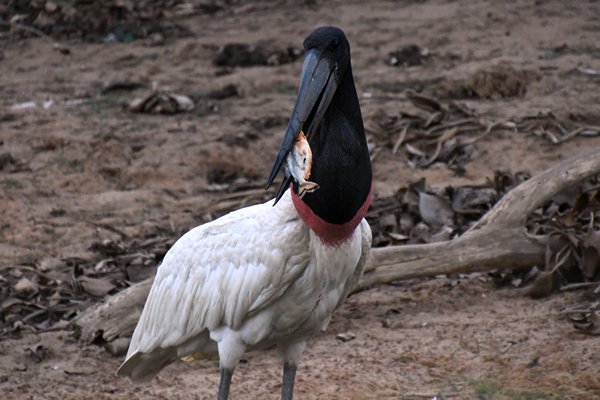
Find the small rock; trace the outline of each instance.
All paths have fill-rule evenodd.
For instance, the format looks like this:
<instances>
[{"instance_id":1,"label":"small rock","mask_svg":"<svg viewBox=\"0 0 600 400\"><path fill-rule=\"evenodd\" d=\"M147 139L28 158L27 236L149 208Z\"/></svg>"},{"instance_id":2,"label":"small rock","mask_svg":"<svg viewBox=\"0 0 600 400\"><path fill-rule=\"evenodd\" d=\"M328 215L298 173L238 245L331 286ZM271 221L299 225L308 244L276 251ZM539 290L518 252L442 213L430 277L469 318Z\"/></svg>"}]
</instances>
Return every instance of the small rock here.
<instances>
[{"instance_id":1,"label":"small rock","mask_svg":"<svg viewBox=\"0 0 600 400\"><path fill-rule=\"evenodd\" d=\"M157 32L150 35L150 45L153 46L161 46L165 44L165 37L161 34Z\"/></svg>"},{"instance_id":2,"label":"small rock","mask_svg":"<svg viewBox=\"0 0 600 400\"><path fill-rule=\"evenodd\" d=\"M22 372L27 371L27 366L24 364L16 364L13 369L16 371Z\"/></svg>"},{"instance_id":3,"label":"small rock","mask_svg":"<svg viewBox=\"0 0 600 400\"><path fill-rule=\"evenodd\" d=\"M58 6L55 2L51 1L47 1L45 4L45 10L47 13L51 13L55 12L58 8Z\"/></svg>"},{"instance_id":4,"label":"small rock","mask_svg":"<svg viewBox=\"0 0 600 400\"><path fill-rule=\"evenodd\" d=\"M38 285L30 281L30 280L26 278L22 278L15 284L14 289L17 295L29 295L37 293L39 289Z\"/></svg>"},{"instance_id":5,"label":"small rock","mask_svg":"<svg viewBox=\"0 0 600 400\"><path fill-rule=\"evenodd\" d=\"M39 267L38 267L40 271L45 272L51 270L57 270L64 266L65 264L60 259L53 257L47 257L43 259L39 262Z\"/></svg>"},{"instance_id":6,"label":"small rock","mask_svg":"<svg viewBox=\"0 0 600 400\"><path fill-rule=\"evenodd\" d=\"M350 332L345 332L336 335L336 339L337 339L343 342L347 342L352 340L355 339L356 335L354 333Z\"/></svg>"},{"instance_id":7,"label":"small rock","mask_svg":"<svg viewBox=\"0 0 600 400\"><path fill-rule=\"evenodd\" d=\"M11 165L15 163L15 160L11 154L6 152L7 153L4 153L0 154L0 170L4 169L6 166Z\"/></svg>"}]
</instances>

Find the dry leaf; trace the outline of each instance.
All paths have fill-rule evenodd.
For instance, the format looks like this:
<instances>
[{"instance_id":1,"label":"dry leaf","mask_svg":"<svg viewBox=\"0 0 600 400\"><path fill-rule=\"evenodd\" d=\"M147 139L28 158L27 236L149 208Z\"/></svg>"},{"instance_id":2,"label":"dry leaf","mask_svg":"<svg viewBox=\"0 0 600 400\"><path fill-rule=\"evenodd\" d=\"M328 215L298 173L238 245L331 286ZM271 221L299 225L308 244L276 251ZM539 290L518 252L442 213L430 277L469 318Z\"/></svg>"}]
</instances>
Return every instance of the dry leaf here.
<instances>
[{"instance_id":1,"label":"dry leaf","mask_svg":"<svg viewBox=\"0 0 600 400\"><path fill-rule=\"evenodd\" d=\"M394 214L390 213L391 214L386 214L380 217L379 221L379 225L384 232L392 232L396 230L398 225L397 220Z\"/></svg>"},{"instance_id":2,"label":"dry leaf","mask_svg":"<svg viewBox=\"0 0 600 400\"><path fill-rule=\"evenodd\" d=\"M37 343L37 344L25 348L25 352L37 363L40 363L44 358L46 354L45 350L41 343Z\"/></svg>"},{"instance_id":3,"label":"dry leaf","mask_svg":"<svg viewBox=\"0 0 600 400\"><path fill-rule=\"evenodd\" d=\"M97 278L93 278L86 276L82 276L77 279L77 282L85 292L89 293L93 296L100 297L104 296L117 287L106 279Z\"/></svg>"},{"instance_id":4,"label":"dry leaf","mask_svg":"<svg viewBox=\"0 0 600 400\"><path fill-rule=\"evenodd\" d=\"M424 95L416 92L412 90L406 90L405 94L411 103L417 107L423 109L427 111L432 112L444 111L444 108L438 100L429 96Z\"/></svg>"},{"instance_id":5,"label":"dry leaf","mask_svg":"<svg viewBox=\"0 0 600 400\"><path fill-rule=\"evenodd\" d=\"M405 235L399 233L391 232L390 232L386 234L391 238L396 241L404 241L409 239L409 237Z\"/></svg>"},{"instance_id":6,"label":"dry leaf","mask_svg":"<svg viewBox=\"0 0 600 400\"><path fill-rule=\"evenodd\" d=\"M26 278L22 278L14 285L14 290L17 295L24 296L31 296L37 293L40 287Z\"/></svg>"},{"instance_id":7,"label":"dry leaf","mask_svg":"<svg viewBox=\"0 0 600 400\"><path fill-rule=\"evenodd\" d=\"M593 311L590 315L584 322L575 322L574 324L575 328L579 329L588 334L596 336L600 335L600 311Z\"/></svg>"},{"instance_id":8,"label":"dry leaf","mask_svg":"<svg viewBox=\"0 0 600 400\"><path fill-rule=\"evenodd\" d=\"M61 260L57 258L53 257L46 257L41 260L38 267L40 271L44 272L52 270L57 270L65 266L65 263Z\"/></svg>"},{"instance_id":9,"label":"dry leaf","mask_svg":"<svg viewBox=\"0 0 600 400\"><path fill-rule=\"evenodd\" d=\"M441 242L450 240L452 236L453 230L452 228L447 226L443 226L440 230L432 235L429 241L430 243Z\"/></svg>"},{"instance_id":10,"label":"dry leaf","mask_svg":"<svg viewBox=\"0 0 600 400\"><path fill-rule=\"evenodd\" d=\"M580 264L580 268L585 278L592 281L598 274L600 266L600 232L593 229L590 229L587 235L581 245L582 253L582 259Z\"/></svg>"},{"instance_id":11,"label":"dry leaf","mask_svg":"<svg viewBox=\"0 0 600 400\"><path fill-rule=\"evenodd\" d=\"M419 211L422 218L427 224L434 228L439 228L443 226L453 226L454 212L446 200L438 196L423 192L419 192Z\"/></svg>"},{"instance_id":12,"label":"dry leaf","mask_svg":"<svg viewBox=\"0 0 600 400\"><path fill-rule=\"evenodd\" d=\"M545 297L552 293L555 289L554 278L554 274L550 271L541 271L535 278L534 282L530 286L525 289L525 295L534 298L540 298Z\"/></svg>"},{"instance_id":13,"label":"dry leaf","mask_svg":"<svg viewBox=\"0 0 600 400\"><path fill-rule=\"evenodd\" d=\"M463 187L455 189L452 198L452 208L455 210L467 210L482 206L490 207L495 201L498 196L498 194L494 188L483 188Z\"/></svg>"},{"instance_id":14,"label":"dry leaf","mask_svg":"<svg viewBox=\"0 0 600 400\"><path fill-rule=\"evenodd\" d=\"M431 235L431 231L428 225L422 222L419 222L419 223L415 225L411 232L411 236L418 239L423 242L427 243L430 241Z\"/></svg>"},{"instance_id":15,"label":"dry leaf","mask_svg":"<svg viewBox=\"0 0 600 400\"><path fill-rule=\"evenodd\" d=\"M406 149L410 154L415 155L420 157L424 157L427 155L424 152L412 145L407 143L405 146Z\"/></svg>"}]
</instances>

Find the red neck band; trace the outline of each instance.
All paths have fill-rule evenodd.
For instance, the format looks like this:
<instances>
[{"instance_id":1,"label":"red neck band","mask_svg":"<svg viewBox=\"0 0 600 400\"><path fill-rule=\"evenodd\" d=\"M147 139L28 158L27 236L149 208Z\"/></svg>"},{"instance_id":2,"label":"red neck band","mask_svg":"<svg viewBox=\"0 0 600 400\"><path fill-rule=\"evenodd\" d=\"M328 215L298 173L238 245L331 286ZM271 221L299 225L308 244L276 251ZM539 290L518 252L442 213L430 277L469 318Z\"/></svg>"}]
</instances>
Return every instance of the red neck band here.
<instances>
[{"instance_id":1,"label":"red neck band","mask_svg":"<svg viewBox=\"0 0 600 400\"><path fill-rule=\"evenodd\" d=\"M320 239L326 244L332 246L339 245L350 237L363 218L366 214L372 199L373 189L372 184L369 193L363 204L351 220L343 224L335 224L327 222L313 212L307 204L302 201L294 191L292 186L290 187L292 199L294 205L299 216Z\"/></svg>"}]
</instances>

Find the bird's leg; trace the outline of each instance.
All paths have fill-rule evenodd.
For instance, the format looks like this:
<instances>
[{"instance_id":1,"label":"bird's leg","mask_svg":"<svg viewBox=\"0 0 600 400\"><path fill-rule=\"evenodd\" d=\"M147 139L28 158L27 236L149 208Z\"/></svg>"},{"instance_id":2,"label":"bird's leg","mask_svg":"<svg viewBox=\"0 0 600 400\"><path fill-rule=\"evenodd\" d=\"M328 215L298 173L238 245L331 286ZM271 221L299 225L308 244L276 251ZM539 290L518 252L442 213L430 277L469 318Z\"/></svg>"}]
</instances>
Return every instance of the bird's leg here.
<instances>
[{"instance_id":1,"label":"bird's leg","mask_svg":"<svg viewBox=\"0 0 600 400\"><path fill-rule=\"evenodd\" d=\"M221 368L221 372L219 388L217 400L227 400L228 398L230 385L233 373L233 369Z\"/></svg>"},{"instance_id":2,"label":"bird's leg","mask_svg":"<svg viewBox=\"0 0 600 400\"><path fill-rule=\"evenodd\" d=\"M218 400L227 400L231 381L234 369L238 364L246 349L245 344L240 340L239 333L227 327L223 327L218 330L218 332L211 332L211 338L217 342L221 374L218 395Z\"/></svg>"},{"instance_id":3,"label":"bird's leg","mask_svg":"<svg viewBox=\"0 0 600 400\"><path fill-rule=\"evenodd\" d=\"M295 377L297 369L297 365L294 363L289 363L285 362L284 365L282 392L281 400L292 400L294 387Z\"/></svg>"},{"instance_id":4,"label":"bird's leg","mask_svg":"<svg viewBox=\"0 0 600 400\"><path fill-rule=\"evenodd\" d=\"M288 343L281 343L280 345L283 355L284 367L283 371L282 400L292 400L293 396L295 378L298 362L299 362L306 345L306 341L300 339L300 341Z\"/></svg>"}]
</instances>

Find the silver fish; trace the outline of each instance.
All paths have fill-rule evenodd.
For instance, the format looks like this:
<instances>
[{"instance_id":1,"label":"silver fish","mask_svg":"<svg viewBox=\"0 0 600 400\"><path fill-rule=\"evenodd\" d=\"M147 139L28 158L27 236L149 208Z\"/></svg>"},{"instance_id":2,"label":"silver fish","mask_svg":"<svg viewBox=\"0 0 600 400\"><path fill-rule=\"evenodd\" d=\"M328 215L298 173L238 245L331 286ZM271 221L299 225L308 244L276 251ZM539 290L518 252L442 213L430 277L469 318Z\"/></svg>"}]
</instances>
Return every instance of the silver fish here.
<instances>
[{"instance_id":1,"label":"silver fish","mask_svg":"<svg viewBox=\"0 0 600 400\"><path fill-rule=\"evenodd\" d=\"M286 169L285 173L288 178L291 175L298 184L299 190L298 196L301 198L307 193L309 193L319 189L319 184L307 180L310 178L312 163L312 152L309 144L305 136L304 132L301 131L297 138L295 143L286 160Z\"/></svg>"}]
</instances>

